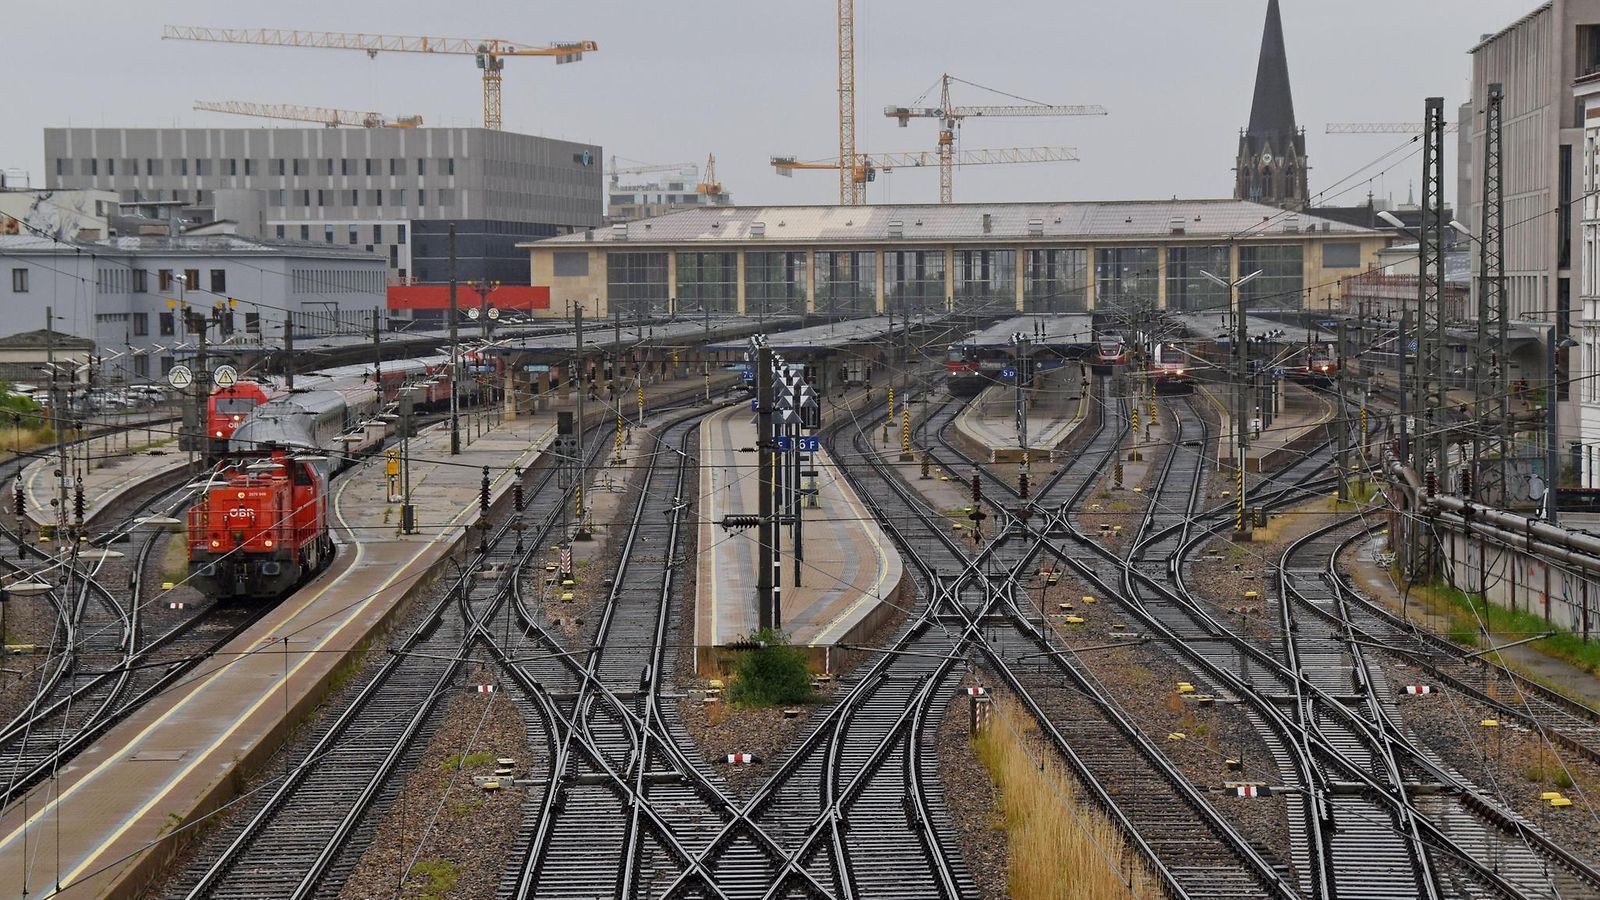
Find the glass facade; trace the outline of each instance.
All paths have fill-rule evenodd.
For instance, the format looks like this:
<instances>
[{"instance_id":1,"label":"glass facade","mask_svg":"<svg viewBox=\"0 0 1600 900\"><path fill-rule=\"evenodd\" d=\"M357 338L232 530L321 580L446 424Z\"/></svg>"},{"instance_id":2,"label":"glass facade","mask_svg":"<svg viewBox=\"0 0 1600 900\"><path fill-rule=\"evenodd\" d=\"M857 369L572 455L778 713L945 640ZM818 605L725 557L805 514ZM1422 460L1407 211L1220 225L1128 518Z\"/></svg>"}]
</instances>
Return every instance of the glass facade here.
<instances>
[{"instance_id":1,"label":"glass facade","mask_svg":"<svg viewBox=\"0 0 1600 900\"><path fill-rule=\"evenodd\" d=\"M1087 250L1079 248L1033 249L1025 251L1024 286L1024 312L1081 312L1087 309Z\"/></svg>"},{"instance_id":2,"label":"glass facade","mask_svg":"<svg viewBox=\"0 0 1600 900\"><path fill-rule=\"evenodd\" d=\"M737 252L691 252L678 252L676 256L677 308L678 312L698 312L703 311L737 313Z\"/></svg>"},{"instance_id":3,"label":"glass facade","mask_svg":"<svg viewBox=\"0 0 1600 900\"><path fill-rule=\"evenodd\" d=\"M1167 304L1169 308L1181 310L1203 310L1229 307L1231 300L1229 290L1204 277L1200 272L1207 271L1225 280L1231 280L1230 255L1228 246L1197 247L1193 246L1176 246L1168 248L1167 287Z\"/></svg>"},{"instance_id":4,"label":"glass facade","mask_svg":"<svg viewBox=\"0 0 1600 900\"><path fill-rule=\"evenodd\" d=\"M1096 288L1096 306L1101 309L1130 308L1142 306L1153 308L1159 299L1159 272L1158 249L1153 247L1133 247L1129 248L1104 248L1095 250Z\"/></svg>"},{"instance_id":5,"label":"glass facade","mask_svg":"<svg viewBox=\"0 0 1600 900\"><path fill-rule=\"evenodd\" d=\"M885 307L903 312L910 310L945 309L945 254L943 250L916 250L887 251L883 254Z\"/></svg>"},{"instance_id":6,"label":"glass facade","mask_svg":"<svg viewBox=\"0 0 1600 900\"><path fill-rule=\"evenodd\" d=\"M1016 305L1016 252L1012 250L957 250L954 255L954 306L963 312L1014 310Z\"/></svg>"},{"instance_id":7,"label":"glass facade","mask_svg":"<svg viewBox=\"0 0 1600 900\"><path fill-rule=\"evenodd\" d=\"M1262 274L1241 288L1241 297L1243 301L1269 308L1301 308L1303 304L1303 245L1297 244L1243 245L1239 251L1241 273L1248 274L1259 270Z\"/></svg>"},{"instance_id":8,"label":"glass facade","mask_svg":"<svg viewBox=\"0 0 1600 900\"><path fill-rule=\"evenodd\" d=\"M817 251L814 256L815 266L815 310L826 315L858 316L873 313L876 304L877 254L872 251Z\"/></svg>"},{"instance_id":9,"label":"glass facade","mask_svg":"<svg viewBox=\"0 0 1600 900\"><path fill-rule=\"evenodd\" d=\"M668 260L666 252L627 252L611 251L606 255L608 294L610 308L621 309L626 316L667 312L669 288L667 273Z\"/></svg>"},{"instance_id":10,"label":"glass facade","mask_svg":"<svg viewBox=\"0 0 1600 900\"><path fill-rule=\"evenodd\" d=\"M750 251L745 253L745 314L757 316L804 312L807 292L806 253L802 251Z\"/></svg>"}]
</instances>

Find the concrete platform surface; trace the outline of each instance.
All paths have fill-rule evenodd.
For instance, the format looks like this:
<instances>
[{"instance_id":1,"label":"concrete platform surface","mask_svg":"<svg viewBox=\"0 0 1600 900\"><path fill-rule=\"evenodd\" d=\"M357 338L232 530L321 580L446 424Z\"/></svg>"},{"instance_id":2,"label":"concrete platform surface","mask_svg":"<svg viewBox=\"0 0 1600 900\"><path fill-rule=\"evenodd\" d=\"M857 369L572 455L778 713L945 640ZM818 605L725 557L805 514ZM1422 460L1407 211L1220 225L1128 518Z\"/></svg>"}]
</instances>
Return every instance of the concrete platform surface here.
<instances>
[{"instance_id":1,"label":"concrete platform surface","mask_svg":"<svg viewBox=\"0 0 1600 900\"><path fill-rule=\"evenodd\" d=\"M285 601L161 699L131 715L63 769L57 782L41 785L0 817L0 882L19 895L26 883L29 896L50 896L56 885L73 897L128 896L165 860L170 833L231 797L237 785L236 769L260 766L283 739L285 722L297 721L313 708L350 652L383 629L405 593L433 570L477 516L481 466L490 466L496 496L511 488L513 467L529 465L554 436L553 412L511 420L474 438L459 457L447 457L448 430L438 425L412 439L412 487L420 534L399 535L399 504L388 502L382 458L362 464L335 483L331 513L341 550L334 567Z\"/></svg>"},{"instance_id":2,"label":"concrete platform surface","mask_svg":"<svg viewBox=\"0 0 1600 900\"><path fill-rule=\"evenodd\" d=\"M69 446L68 482L65 493L69 517L75 487L71 479L80 474L84 482L85 520L90 522L123 495L154 478L176 472L190 462L190 454L177 449L177 441L172 430L175 426L170 423L92 439ZM62 467L59 458L53 454L28 463L22 474L27 515L37 526L57 523L57 510L50 502L57 497L53 473ZM53 448L42 448L37 452L48 452Z\"/></svg>"},{"instance_id":3,"label":"concrete platform surface","mask_svg":"<svg viewBox=\"0 0 1600 900\"><path fill-rule=\"evenodd\" d=\"M1333 399L1299 384L1286 381L1282 406L1269 425L1264 424L1258 436L1253 431L1246 452L1246 471L1257 472L1272 468L1285 462L1283 457L1309 448L1324 439L1327 424L1333 421L1337 411ZM1220 425L1217 432L1218 458L1224 466L1233 466L1237 452L1230 411L1225 397L1201 386L1197 393L1216 405L1220 412Z\"/></svg>"},{"instance_id":4,"label":"concrete platform surface","mask_svg":"<svg viewBox=\"0 0 1600 900\"><path fill-rule=\"evenodd\" d=\"M795 586L795 558L787 526L781 542L783 631L798 645L824 646L859 638L874 627L884 599L897 589L902 577L902 564L893 546L845 480L825 450L816 456L818 507L803 510L803 559L799 587ZM758 472L755 453L740 450L755 445L755 430L747 404L708 416L701 425L701 510L696 607L696 646L705 650L751 634L757 628L756 567L759 554L758 529L724 530L719 523L728 514L755 514L758 510Z\"/></svg>"},{"instance_id":5,"label":"concrete platform surface","mask_svg":"<svg viewBox=\"0 0 1600 900\"><path fill-rule=\"evenodd\" d=\"M1084 415L1086 408L1077 370L1074 366L1057 377L1044 378L1028 405L1029 453L1036 459L1052 459L1054 452L1071 434ZM956 416L955 425L958 433L989 452L991 461L1010 461L1021 456L1015 409L1015 386L994 385L984 389Z\"/></svg>"}]
</instances>

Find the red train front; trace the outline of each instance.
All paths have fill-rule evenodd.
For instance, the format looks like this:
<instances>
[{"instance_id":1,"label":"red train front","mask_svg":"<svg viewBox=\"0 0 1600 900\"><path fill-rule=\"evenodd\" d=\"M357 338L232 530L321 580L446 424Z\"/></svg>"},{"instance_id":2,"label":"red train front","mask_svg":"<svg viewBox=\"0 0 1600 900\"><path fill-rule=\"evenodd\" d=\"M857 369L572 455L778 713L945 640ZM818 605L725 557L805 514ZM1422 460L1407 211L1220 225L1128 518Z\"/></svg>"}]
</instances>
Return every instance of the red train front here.
<instances>
[{"instance_id":1,"label":"red train front","mask_svg":"<svg viewBox=\"0 0 1600 900\"><path fill-rule=\"evenodd\" d=\"M228 443L239 426L257 406L280 394L274 385L251 381L241 381L229 387L215 389L208 399L206 428L208 459L218 459L227 452Z\"/></svg>"},{"instance_id":2,"label":"red train front","mask_svg":"<svg viewBox=\"0 0 1600 900\"><path fill-rule=\"evenodd\" d=\"M221 598L275 599L326 566L334 556L328 528L327 476L314 462L298 459L284 452L275 452L268 458L235 461L220 468L189 515L189 568L193 585L207 596Z\"/></svg>"}]
</instances>

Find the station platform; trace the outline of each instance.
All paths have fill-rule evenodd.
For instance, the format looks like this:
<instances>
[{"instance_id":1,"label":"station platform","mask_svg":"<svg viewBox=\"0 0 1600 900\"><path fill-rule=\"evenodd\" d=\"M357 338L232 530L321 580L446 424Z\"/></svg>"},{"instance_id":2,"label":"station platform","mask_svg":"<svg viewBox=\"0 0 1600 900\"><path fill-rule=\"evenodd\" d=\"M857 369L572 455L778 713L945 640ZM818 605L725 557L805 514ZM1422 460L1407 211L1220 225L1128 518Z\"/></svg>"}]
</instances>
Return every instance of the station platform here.
<instances>
[{"instance_id":1,"label":"station platform","mask_svg":"<svg viewBox=\"0 0 1600 900\"><path fill-rule=\"evenodd\" d=\"M481 433L455 458L448 457L448 428L434 425L413 438L411 483L419 533L399 534L400 504L388 502L383 459L364 462L336 483L329 510L341 552L333 567L272 611L163 698L130 715L63 769L57 783L41 785L0 817L0 882L36 896L50 895L59 883L61 893L83 897L134 896L176 849L168 839L176 827L196 821L235 794L245 773L259 767L282 742L286 726L309 714L350 656L383 631L408 592L431 577L451 571L440 563L478 516L481 466L491 466L492 491L497 497L511 488L513 467L530 465L554 437L554 412L514 418Z\"/></svg>"},{"instance_id":2,"label":"station platform","mask_svg":"<svg viewBox=\"0 0 1600 900\"><path fill-rule=\"evenodd\" d=\"M1043 374L1029 394L1028 409L1029 450L1032 460L1053 460L1057 449L1071 434L1083 417L1087 408L1078 369L1073 367ZM1015 411L1015 387L1007 385L994 385L984 389L958 414L954 422L957 432L987 454L991 463L1020 461L1021 453Z\"/></svg>"},{"instance_id":3,"label":"station platform","mask_svg":"<svg viewBox=\"0 0 1600 900\"><path fill-rule=\"evenodd\" d=\"M833 645L865 638L893 611L883 600L893 600L903 579L902 563L890 542L824 450L816 455L818 507L803 510L801 586L794 586L795 560L787 526L781 545L782 629L794 645L806 647L816 667L830 669ZM748 407L743 405L713 414L702 422L700 437L700 523L695 616L696 665L703 674L719 670L722 646L757 630L756 573L759 550L757 529L724 530L719 523L728 514L756 514L759 504L756 453L741 450L756 444L756 428Z\"/></svg>"},{"instance_id":4,"label":"station platform","mask_svg":"<svg viewBox=\"0 0 1600 900\"><path fill-rule=\"evenodd\" d=\"M190 454L177 448L176 423L164 423L95 438L69 446L70 473L83 472L86 522L90 522L125 494L148 483L152 479L168 475L176 479L190 460ZM36 527L56 524L57 512L50 502L57 497L53 474L62 467L60 461L54 454L29 462L22 474L26 514ZM65 492L69 514L75 488L70 479ZM48 453L52 448L41 448L38 452Z\"/></svg>"},{"instance_id":5,"label":"station platform","mask_svg":"<svg viewBox=\"0 0 1600 900\"><path fill-rule=\"evenodd\" d=\"M1283 393L1283 407L1268 425L1263 426L1258 435L1253 431L1246 452L1245 470L1257 473L1287 464L1326 438L1326 427L1337 415L1336 401L1299 384L1285 381ZM1216 405L1220 413L1220 424L1217 435L1219 461L1224 466L1236 466L1237 448L1233 430L1231 413L1226 396L1200 386L1196 391Z\"/></svg>"}]
</instances>

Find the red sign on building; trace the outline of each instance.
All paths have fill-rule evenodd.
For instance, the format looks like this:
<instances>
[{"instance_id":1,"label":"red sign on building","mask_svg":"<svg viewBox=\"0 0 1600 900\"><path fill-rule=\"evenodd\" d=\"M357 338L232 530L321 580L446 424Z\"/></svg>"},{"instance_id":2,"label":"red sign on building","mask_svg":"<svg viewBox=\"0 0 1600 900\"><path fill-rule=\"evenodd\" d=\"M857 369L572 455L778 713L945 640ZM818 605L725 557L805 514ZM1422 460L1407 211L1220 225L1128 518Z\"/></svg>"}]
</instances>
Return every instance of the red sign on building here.
<instances>
[{"instance_id":1,"label":"red sign on building","mask_svg":"<svg viewBox=\"0 0 1600 900\"><path fill-rule=\"evenodd\" d=\"M390 310L447 310L449 306L449 285L392 285L388 287L387 305ZM507 312L527 312L550 309L550 295L548 286L500 285L491 290L487 297L488 305ZM457 305L460 310L479 307L484 300L477 291L463 283L457 286Z\"/></svg>"}]
</instances>

